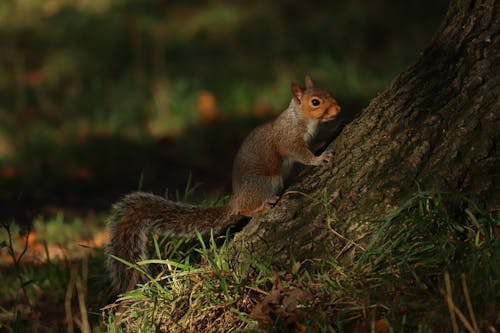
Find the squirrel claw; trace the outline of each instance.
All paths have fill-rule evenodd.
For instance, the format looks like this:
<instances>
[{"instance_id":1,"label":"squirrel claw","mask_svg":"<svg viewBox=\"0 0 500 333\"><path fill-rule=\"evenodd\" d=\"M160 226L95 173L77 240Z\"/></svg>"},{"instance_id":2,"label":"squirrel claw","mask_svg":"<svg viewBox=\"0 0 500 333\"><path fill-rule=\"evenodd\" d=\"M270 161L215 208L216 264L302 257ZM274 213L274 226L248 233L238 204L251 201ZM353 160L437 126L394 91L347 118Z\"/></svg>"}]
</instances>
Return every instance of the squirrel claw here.
<instances>
[{"instance_id":1,"label":"squirrel claw","mask_svg":"<svg viewBox=\"0 0 500 333\"><path fill-rule=\"evenodd\" d=\"M274 207L276 205L280 198L280 196L276 195L269 197L266 201L267 205L271 207Z\"/></svg>"},{"instance_id":2,"label":"squirrel claw","mask_svg":"<svg viewBox=\"0 0 500 333\"><path fill-rule=\"evenodd\" d=\"M333 152L329 151L325 152L321 155L323 157L323 161L326 163L331 161L332 160L334 156Z\"/></svg>"}]
</instances>

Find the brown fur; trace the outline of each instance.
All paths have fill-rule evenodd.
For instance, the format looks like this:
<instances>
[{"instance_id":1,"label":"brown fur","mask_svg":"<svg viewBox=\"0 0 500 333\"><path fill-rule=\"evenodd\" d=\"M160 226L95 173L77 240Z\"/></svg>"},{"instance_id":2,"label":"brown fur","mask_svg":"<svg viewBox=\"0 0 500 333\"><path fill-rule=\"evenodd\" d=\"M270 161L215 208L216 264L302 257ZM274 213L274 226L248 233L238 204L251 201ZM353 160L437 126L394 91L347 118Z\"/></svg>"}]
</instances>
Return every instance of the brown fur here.
<instances>
[{"instance_id":1,"label":"brown fur","mask_svg":"<svg viewBox=\"0 0 500 333\"><path fill-rule=\"evenodd\" d=\"M332 119L340 112L340 107L334 98L326 91L316 87L310 77L306 76L306 89L296 84L291 84L292 100L288 108L273 121L262 125L253 130L244 141L237 154L234 161L232 178L233 194L228 205L220 207L210 207L206 208L173 202L151 194L138 192L130 194L114 205L109 220L111 239L105 250L109 257L107 263L116 291L125 291L144 279L138 272L113 259L110 255L122 258L134 264L145 258L147 237L151 231L178 236L193 236L195 229L205 234L212 229L216 232L238 221L243 216L250 216L265 209L282 189L284 179L295 161L307 165L318 165L330 159L330 152L316 157L308 148L309 142L316 133L319 122Z\"/></svg>"}]
</instances>

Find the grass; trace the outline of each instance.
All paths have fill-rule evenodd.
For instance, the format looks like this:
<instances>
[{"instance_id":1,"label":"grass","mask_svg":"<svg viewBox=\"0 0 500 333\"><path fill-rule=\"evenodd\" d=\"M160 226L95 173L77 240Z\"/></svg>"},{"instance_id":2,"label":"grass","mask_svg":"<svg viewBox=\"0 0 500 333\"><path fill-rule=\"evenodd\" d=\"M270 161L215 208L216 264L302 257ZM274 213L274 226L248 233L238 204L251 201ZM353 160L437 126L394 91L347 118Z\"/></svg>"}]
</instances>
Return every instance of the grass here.
<instances>
[{"instance_id":1,"label":"grass","mask_svg":"<svg viewBox=\"0 0 500 333\"><path fill-rule=\"evenodd\" d=\"M0 232L2 243L0 250L0 269L2 276L0 310L0 331L13 332L51 332L60 329L80 328L83 332L88 327L94 326L98 327L100 320L98 309L107 301L104 293L106 277L104 271L101 248L104 240L103 225L95 221L83 220L79 218L66 218L60 214L53 218L37 218L29 232L21 230L14 224L3 223Z\"/></svg>"},{"instance_id":2,"label":"grass","mask_svg":"<svg viewBox=\"0 0 500 333\"><path fill-rule=\"evenodd\" d=\"M444 299L451 295L453 289L454 300L454 309L466 309L464 300L472 299L469 321L475 311L479 326L486 330L498 324L498 307L497 303L500 299L500 268L497 259L500 249L499 235L500 227L500 220L482 211L470 202L465 202L470 206L463 211L451 213L445 204L447 196L436 193L420 193L380 223L363 254L357 260L355 268L362 276L366 276L364 283L371 285L368 296L375 303L381 303L389 309L384 315L399 331L405 329L409 331L425 331L436 327L439 322L448 323ZM452 278L453 288L445 282L447 276ZM388 291L394 299L387 299Z\"/></svg>"},{"instance_id":3,"label":"grass","mask_svg":"<svg viewBox=\"0 0 500 333\"><path fill-rule=\"evenodd\" d=\"M188 255L180 262L169 259L152 259L139 263L139 265L158 264L163 265L166 269L153 283L144 285L139 289L122 296L116 303L109 305L106 309L107 313L113 313L115 309L120 312L119 316L110 315L111 331L119 331L119 326L125 323L129 329L140 331L209 331L213 329L220 331L229 331L246 326L249 320L246 314L250 312L252 303L250 295L256 292L249 288L256 284L263 284L268 281L268 275L263 272L251 274L245 271L237 270L229 264L227 243L221 247L217 247L215 238L211 237L209 241L210 247L200 238L200 249L194 249L194 256L201 255L196 264L192 262L192 256Z\"/></svg>"},{"instance_id":4,"label":"grass","mask_svg":"<svg viewBox=\"0 0 500 333\"><path fill-rule=\"evenodd\" d=\"M452 332L494 332L499 323L500 277L500 218L484 212L470 200L446 193L420 192L382 220L370 222L373 229L368 242L356 244L356 259L348 262L334 258L313 258L305 262L298 262L288 271L275 271L249 254L242 262L232 262L229 234L191 240L152 237L150 258L133 266L140 270L145 264L154 267L149 282L115 299L106 290L108 284L99 237L103 227L88 228L88 221L61 216L36 220L30 237L17 237L19 230L7 225L3 225L2 276L0 314L0 328L8 332L51 331L57 330L107 332L137 331L142 332L266 332L270 331L327 332L428 332L444 330ZM326 222L336 229L342 223L333 219L334 207L325 202ZM183 194L175 194L179 199L190 200L197 186L189 185ZM74 235L87 235L80 239Z\"/></svg>"},{"instance_id":5,"label":"grass","mask_svg":"<svg viewBox=\"0 0 500 333\"><path fill-rule=\"evenodd\" d=\"M96 243L102 227L89 230L79 220L58 216L52 219L35 221L31 238L16 237L19 231L5 225L2 238L6 240L2 249L2 302L0 306L0 327L9 332L48 331L56 329L104 331L233 332L258 332L277 331L322 332L432 332L444 328L451 332L494 332L499 323L500 269L497 259L500 255L500 218L483 211L469 200L449 194L420 192L385 218L371 223L373 230L368 242L357 244L357 257L350 263L333 258L312 259L307 263L297 263L288 271L275 272L263 262L249 256L242 262L232 262L229 235L190 239L153 238L151 245L151 258L137 264L137 268L147 265L153 266L151 281L121 296L115 301L106 293L107 279L103 265L101 245ZM329 218L334 208L324 206L329 212L326 222L337 228L341 222ZM188 189L182 197L189 198L192 191ZM85 240L76 238L77 234L86 234Z\"/></svg>"},{"instance_id":6,"label":"grass","mask_svg":"<svg viewBox=\"0 0 500 333\"><path fill-rule=\"evenodd\" d=\"M163 267L157 278L122 296L114 303L104 308L109 331L118 332L122 330L172 332L230 332L290 331L294 329L299 332L331 332L333 328L338 332L430 332L448 327L450 331L467 330L471 332L493 331L499 322L500 268L497 259L500 253L500 219L483 212L468 200L460 201L469 208L455 213L446 208L449 195L435 193L420 193L381 221L373 221L374 232L368 243L351 264L341 263L334 259L317 259L312 267L298 262L290 272L275 272L249 256L245 262L231 263L227 238L220 246L213 236L208 240L199 238L199 247L191 245L190 251L183 251L180 257L175 249L163 257L155 245L157 258L141 262L139 266L153 264Z\"/></svg>"}]
</instances>

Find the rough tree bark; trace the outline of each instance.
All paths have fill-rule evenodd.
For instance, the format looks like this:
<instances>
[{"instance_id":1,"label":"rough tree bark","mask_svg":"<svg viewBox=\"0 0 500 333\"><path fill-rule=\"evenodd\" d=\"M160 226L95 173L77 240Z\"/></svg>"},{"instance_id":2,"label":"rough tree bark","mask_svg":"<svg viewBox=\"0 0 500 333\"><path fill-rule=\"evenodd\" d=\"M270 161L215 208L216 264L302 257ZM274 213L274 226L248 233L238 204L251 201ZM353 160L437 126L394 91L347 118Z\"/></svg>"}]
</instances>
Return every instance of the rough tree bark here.
<instances>
[{"instance_id":1,"label":"rough tree bark","mask_svg":"<svg viewBox=\"0 0 500 333\"><path fill-rule=\"evenodd\" d=\"M369 232L366 221L372 221L387 214L388 208L400 205L417 191L417 186L427 190L447 190L465 194L490 211L499 210L499 164L498 147L500 128L500 89L499 6L496 0L452 0L444 20L435 37L416 62L401 74L365 108L357 119L345 127L329 148L335 155L331 164L321 168L310 168L290 186L277 206L251 221L234 239L235 248L244 248L255 257L271 258L274 265L284 268L294 260L304 260L338 253L350 245L345 239L359 239L362 232ZM323 202L328 202L337 219L348 222L340 236L327 226L327 211Z\"/></svg>"}]
</instances>

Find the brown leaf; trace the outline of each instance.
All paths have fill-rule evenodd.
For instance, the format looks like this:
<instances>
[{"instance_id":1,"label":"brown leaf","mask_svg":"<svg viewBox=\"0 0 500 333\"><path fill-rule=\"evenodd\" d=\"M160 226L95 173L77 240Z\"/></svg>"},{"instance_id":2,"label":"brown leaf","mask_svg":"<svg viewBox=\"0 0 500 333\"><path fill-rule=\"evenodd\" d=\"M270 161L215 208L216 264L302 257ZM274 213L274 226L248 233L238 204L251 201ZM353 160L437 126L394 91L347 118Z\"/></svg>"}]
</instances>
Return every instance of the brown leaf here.
<instances>
[{"instance_id":1,"label":"brown leaf","mask_svg":"<svg viewBox=\"0 0 500 333\"><path fill-rule=\"evenodd\" d=\"M260 322L261 326L264 326L273 324L277 332L306 332L306 327L302 323L304 315L298 309L298 305L301 301L305 301L313 298L310 294L298 288L284 288L280 277L277 275L271 292L259 303L255 307L250 314L250 316Z\"/></svg>"},{"instance_id":2,"label":"brown leaf","mask_svg":"<svg viewBox=\"0 0 500 333\"><path fill-rule=\"evenodd\" d=\"M383 318L384 319L379 319L374 322L373 325L373 332L378 333L384 333L389 332L391 327L390 324L387 319ZM365 323L361 323L358 327L356 331L358 333L368 332L367 327ZM371 328L371 325L367 326Z\"/></svg>"},{"instance_id":3,"label":"brown leaf","mask_svg":"<svg viewBox=\"0 0 500 333\"><path fill-rule=\"evenodd\" d=\"M197 110L203 123L211 123L218 119L220 115L219 110L217 106L217 102L214 94L209 91L204 90L199 92L197 102Z\"/></svg>"},{"instance_id":4,"label":"brown leaf","mask_svg":"<svg viewBox=\"0 0 500 333\"><path fill-rule=\"evenodd\" d=\"M2 168L0 168L0 177L4 178L5 179L13 179L17 177L18 173L17 169L15 167L11 166L6 166Z\"/></svg>"}]
</instances>

